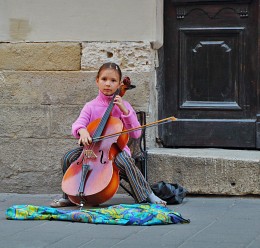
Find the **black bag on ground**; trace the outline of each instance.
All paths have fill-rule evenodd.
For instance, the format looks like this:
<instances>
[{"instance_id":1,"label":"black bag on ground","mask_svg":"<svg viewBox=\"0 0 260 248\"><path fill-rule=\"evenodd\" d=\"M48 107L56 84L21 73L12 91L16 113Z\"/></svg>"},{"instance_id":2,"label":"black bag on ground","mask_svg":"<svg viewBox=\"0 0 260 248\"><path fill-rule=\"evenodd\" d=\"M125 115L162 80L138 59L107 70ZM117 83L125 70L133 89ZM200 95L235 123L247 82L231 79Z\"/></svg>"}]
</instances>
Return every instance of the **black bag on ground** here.
<instances>
[{"instance_id":1,"label":"black bag on ground","mask_svg":"<svg viewBox=\"0 0 260 248\"><path fill-rule=\"evenodd\" d=\"M187 191L187 190L180 185L179 184L167 183L163 182L165 181L161 181L150 186L155 195L168 203L166 204L181 204L186 195Z\"/></svg>"}]
</instances>

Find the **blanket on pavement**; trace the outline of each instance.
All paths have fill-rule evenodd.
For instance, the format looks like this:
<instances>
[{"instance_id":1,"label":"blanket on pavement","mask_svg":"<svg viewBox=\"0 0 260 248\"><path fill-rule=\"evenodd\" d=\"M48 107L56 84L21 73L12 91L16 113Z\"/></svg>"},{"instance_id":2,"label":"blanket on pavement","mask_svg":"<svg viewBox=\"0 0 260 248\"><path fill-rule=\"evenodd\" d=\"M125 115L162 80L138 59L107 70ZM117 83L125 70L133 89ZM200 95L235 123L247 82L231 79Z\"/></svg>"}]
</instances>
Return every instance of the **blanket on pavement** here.
<instances>
[{"instance_id":1,"label":"blanket on pavement","mask_svg":"<svg viewBox=\"0 0 260 248\"><path fill-rule=\"evenodd\" d=\"M155 225L184 223L188 223L191 221L184 218L178 213L165 207L155 204L121 204L117 205L113 205L105 208L96 208L77 210L68 210L53 208L45 206L25 205L14 205L6 210L6 218L10 220L55 220L101 224L135 225Z\"/></svg>"}]
</instances>

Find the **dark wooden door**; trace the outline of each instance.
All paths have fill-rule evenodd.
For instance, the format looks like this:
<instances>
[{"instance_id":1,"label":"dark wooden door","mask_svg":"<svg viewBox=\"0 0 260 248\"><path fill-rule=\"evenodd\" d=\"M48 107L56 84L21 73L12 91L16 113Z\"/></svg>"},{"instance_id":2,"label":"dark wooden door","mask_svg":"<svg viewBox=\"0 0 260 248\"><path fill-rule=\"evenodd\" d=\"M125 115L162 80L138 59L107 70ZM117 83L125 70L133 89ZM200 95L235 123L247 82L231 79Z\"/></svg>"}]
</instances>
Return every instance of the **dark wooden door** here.
<instances>
[{"instance_id":1,"label":"dark wooden door","mask_svg":"<svg viewBox=\"0 0 260 248\"><path fill-rule=\"evenodd\" d=\"M160 119L173 115L179 119L174 123L161 126L159 130L160 139L165 147L213 147L246 148L254 149L257 147L256 134L257 112L257 101L259 93L257 93L258 59L258 45L257 41L258 29L258 1L241 0L233 1L217 1L195 0L185 1L165 0L164 8L164 46L160 53L160 60L163 64L164 71L159 74L159 79L162 83L159 92L159 107Z\"/></svg>"}]
</instances>

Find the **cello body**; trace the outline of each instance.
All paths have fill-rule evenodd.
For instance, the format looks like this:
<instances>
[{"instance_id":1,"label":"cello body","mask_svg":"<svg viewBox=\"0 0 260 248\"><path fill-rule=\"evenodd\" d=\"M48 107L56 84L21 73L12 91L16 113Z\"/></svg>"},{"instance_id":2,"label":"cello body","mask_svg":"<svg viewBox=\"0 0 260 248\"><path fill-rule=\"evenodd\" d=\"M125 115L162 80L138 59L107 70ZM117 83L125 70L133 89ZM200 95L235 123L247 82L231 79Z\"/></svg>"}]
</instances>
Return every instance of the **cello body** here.
<instances>
[{"instance_id":1,"label":"cello body","mask_svg":"<svg viewBox=\"0 0 260 248\"><path fill-rule=\"evenodd\" d=\"M112 198L118 189L120 180L119 175L119 171L114 162L116 156L127 144L129 138L128 134L122 134L122 135L99 141L93 142L89 145L84 147L80 157L74 162L70 166L64 175L62 182L62 189L68 196L72 202L78 205L98 205ZM107 135L122 131L123 129L123 124L121 120L115 117L110 116L107 121L105 126L102 131L102 135ZM97 128L102 120L103 119L98 119L88 124L87 129L91 136L94 135Z\"/></svg>"}]
</instances>

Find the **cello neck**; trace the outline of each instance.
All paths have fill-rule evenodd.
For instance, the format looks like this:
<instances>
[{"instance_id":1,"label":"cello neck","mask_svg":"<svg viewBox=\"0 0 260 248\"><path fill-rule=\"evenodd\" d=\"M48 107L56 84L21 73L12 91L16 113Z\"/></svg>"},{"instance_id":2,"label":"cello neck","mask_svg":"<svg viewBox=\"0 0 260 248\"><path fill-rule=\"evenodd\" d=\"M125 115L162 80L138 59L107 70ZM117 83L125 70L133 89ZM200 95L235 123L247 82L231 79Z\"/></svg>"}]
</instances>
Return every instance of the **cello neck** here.
<instances>
[{"instance_id":1,"label":"cello neck","mask_svg":"<svg viewBox=\"0 0 260 248\"><path fill-rule=\"evenodd\" d=\"M119 94L119 88L114 94L107 109L100 122L99 125L95 131L93 135L93 139L94 139L101 136L102 133L105 127L109 117L114 105L114 100L115 96Z\"/></svg>"}]
</instances>

